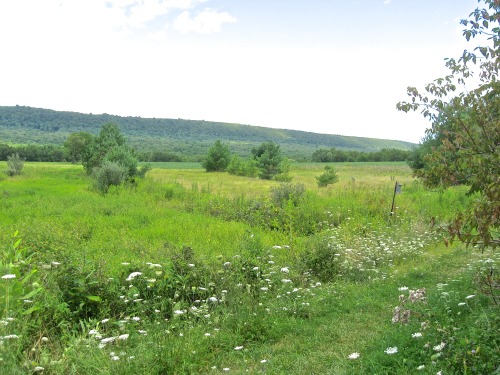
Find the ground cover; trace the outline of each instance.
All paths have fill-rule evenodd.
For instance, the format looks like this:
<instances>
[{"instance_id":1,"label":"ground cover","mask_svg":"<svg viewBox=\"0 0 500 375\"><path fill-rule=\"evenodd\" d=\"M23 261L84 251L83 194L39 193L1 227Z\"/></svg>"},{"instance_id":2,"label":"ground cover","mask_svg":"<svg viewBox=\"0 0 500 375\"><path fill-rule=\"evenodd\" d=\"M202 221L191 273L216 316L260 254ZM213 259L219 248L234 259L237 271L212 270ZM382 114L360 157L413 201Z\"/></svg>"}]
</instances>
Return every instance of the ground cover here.
<instances>
[{"instance_id":1,"label":"ground cover","mask_svg":"<svg viewBox=\"0 0 500 375\"><path fill-rule=\"evenodd\" d=\"M323 172L324 164L294 164L291 184L207 173L199 168L154 168L135 185L111 189L107 196L94 192L81 167L68 164L26 163L22 176L0 176L1 259L0 264L0 359L4 373L146 374L183 373L240 373L403 374L492 373L498 366L498 292L494 284L499 255L465 248L459 244L447 247L435 228L468 202L460 197L461 187L445 192L426 191L411 176L408 166L400 163L335 164L340 182L326 188L318 188L314 178ZM389 216L395 181L403 183L403 192L396 196L396 213Z\"/></svg>"}]
</instances>

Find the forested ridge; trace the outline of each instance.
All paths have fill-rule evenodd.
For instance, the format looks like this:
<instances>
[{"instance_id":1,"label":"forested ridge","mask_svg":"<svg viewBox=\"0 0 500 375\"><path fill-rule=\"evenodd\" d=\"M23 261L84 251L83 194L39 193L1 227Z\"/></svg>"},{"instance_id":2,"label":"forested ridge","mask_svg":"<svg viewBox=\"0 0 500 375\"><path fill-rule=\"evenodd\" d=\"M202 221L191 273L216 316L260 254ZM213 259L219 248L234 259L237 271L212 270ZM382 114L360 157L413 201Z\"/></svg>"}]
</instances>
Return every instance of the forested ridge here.
<instances>
[{"instance_id":1,"label":"forested ridge","mask_svg":"<svg viewBox=\"0 0 500 375\"><path fill-rule=\"evenodd\" d=\"M98 133L101 126L106 123L116 123L132 146L139 152L165 151L180 156L184 159L195 160L206 154L209 147L218 139L228 143L234 153L244 156L248 155L252 148L265 141L271 141L279 144L286 155L297 160L308 160L315 150L323 148L367 152L378 151L384 148L408 150L415 144L401 141L323 134L302 131L268 128L256 126L205 121L177 119L126 117L107 114L86 114L74 112L67 112L23 106L0 106L0 143L17 144L25 144L62 145L70 133L79 132Z\"/></svg>"}]
</instances>

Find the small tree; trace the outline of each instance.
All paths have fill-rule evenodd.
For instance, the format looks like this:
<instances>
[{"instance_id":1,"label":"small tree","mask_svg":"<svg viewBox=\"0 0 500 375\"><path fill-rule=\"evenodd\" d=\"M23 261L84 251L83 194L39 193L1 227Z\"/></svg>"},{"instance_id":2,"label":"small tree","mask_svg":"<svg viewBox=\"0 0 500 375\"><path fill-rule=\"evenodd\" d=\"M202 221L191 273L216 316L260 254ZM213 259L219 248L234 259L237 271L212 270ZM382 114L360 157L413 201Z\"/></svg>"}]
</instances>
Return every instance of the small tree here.
<instances>
[{"instance_id":1,"label":"small tree","mask_svg":"<svg viewBox=\"0 0 500 375\"><path fill-rule=\"evenodd\" d=\"M103 194L107 193L111 186L119 186L127 179L128 175L128 168L125 166L113 161L106 160L98 167L94 168L93 172L94 182L95 188Z\"/></svg>"},{"instance_id":2,"label":"small tree","mask_svg":"<svg viewBox=\"0 0 500 375\"><path fill-rule=\"evenodd\" d=\"M416 175L421 178L426 186L445 188L460 183L470 186L468 194L475 196L472 206L466 211L458 214L447 227L451 239L457 238L468 244L495 247L500 246L500 101L500 83L499 79L500 57L500 2L496 0L479 0L487 7L473 11L467 20L460 21L467 28L462 32L468 41L479 35L485 35L490 44L476 47L477 54L466 50L459 59L447 59L446 65L451 73L447 76L436 80L425 87L425 94L412 87L408 87L409 102L402 102L397 105L398 110L406 111L421 109L423 115L431 121L431 126L427 131L427 140L432 143L423 158L423 167L416 170ZM469 79L475 75L480 79L474 82ZM474 85L472 89L467 85Z\"/></svg>"},{"instance_id":3,"label":"small tree","mask_svg":"<svg viewBox=\"0 0 500 375\"><path fill-rule=\"evenodd\" d=\"M65 152L67 159L74 163L78 162L82 160L82 155L84 151L87 146L91 142L93 137L90 133L82 132L75 133L71 133L67 139L64 143Z\"/></svg>"},{"instance_id":4,"label":"small tree","mask_svg":"<svg viewBox=\"0 0 500 375\"><path fill-rule=\"evenodd\" d=\"M318 187L325 187L328 185L338 182L338 176L334 167L330 166L325 166L325 172L321 175L316 177Z\"/></svg>"},{"instance_id":5,"label":"small tree","mask_svg":"<svg viewBox=\"0 0 500 375\"><path fill-rule=\"evenodd\" d=\"M12 176L21 174L21 172L24 166L24 160L20 157L18 153L16 153L7 157L7 169L5 172L7 175Z\"/></svg>"},{"instance_id":6,"label":"small tree","mask_svg":"<svg viewBox=\"0 0 500 375\"><path fill-rule=\"evenodd\" d=\"M89 174L93 173L93 168L100 166L106 155L109 152L115 147L121 146L125 146L126 142L117 125L112 123L102 125L99 135L92 138L92 139L85 148L82 154L82 163L87 173Z\"/></svg>"},{"instance_id":7,"label":"small tree","mask_svg":"<svg viewBox=\"0 0 500 375\"><path fill-rule=\"evenodd\" d=\"M264 179L270 180L275 176L283 172L282 170L282 166L283 157L281 151L280 146L272 142L264 142L258 147L252 149L253 158L257 161L257 165L259 169L259 178Z\"/></svg>"},{"instance_id":8,"label":"small tree","mask_svg":"<svg viewBox=\"0 0 500 375\"><path fill-rule=\"evenodd\" d=\"M221 172L226 170L229 164L230 160L230 154L229 147L221 142L222 141L218 140L210 148L206 157L202 163L202 165L206 170L208 172Z\"/></svg>"}]
</instances>

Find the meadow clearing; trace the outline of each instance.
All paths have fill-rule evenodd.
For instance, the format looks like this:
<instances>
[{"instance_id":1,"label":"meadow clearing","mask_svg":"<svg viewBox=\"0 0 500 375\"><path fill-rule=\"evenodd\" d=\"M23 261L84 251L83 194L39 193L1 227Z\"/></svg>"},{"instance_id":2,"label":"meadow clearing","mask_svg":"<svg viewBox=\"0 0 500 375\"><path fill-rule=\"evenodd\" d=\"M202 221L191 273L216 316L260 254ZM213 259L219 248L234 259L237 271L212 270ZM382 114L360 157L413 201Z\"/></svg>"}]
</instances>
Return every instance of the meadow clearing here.
<instances>
[{"instance_id":1,"label":"meadow clearing","mask_svg":"<svg viewBox=\"0 0 500 375\"><path fill-rule=\"evenodd\" d=\"M156 163L144 178L131 185L112 187L106 196L96 192L81 166L61 163L26 163L20 176L0 175L0 374L214 374L218 373L315 374L485 374L500 372L498 294L498 253L469 248L457 242L446 247L438 227L475 197L466 197L463 186L441 191L424 190L405 163L334 163L340 182L319 189L315 178L324 171L324 164L293 164L290 184L219 173L207 173L196 163ZM396 196L396 213L390 216L395 181L402 183L402 192Z\"/></svg>"}]
</instances>

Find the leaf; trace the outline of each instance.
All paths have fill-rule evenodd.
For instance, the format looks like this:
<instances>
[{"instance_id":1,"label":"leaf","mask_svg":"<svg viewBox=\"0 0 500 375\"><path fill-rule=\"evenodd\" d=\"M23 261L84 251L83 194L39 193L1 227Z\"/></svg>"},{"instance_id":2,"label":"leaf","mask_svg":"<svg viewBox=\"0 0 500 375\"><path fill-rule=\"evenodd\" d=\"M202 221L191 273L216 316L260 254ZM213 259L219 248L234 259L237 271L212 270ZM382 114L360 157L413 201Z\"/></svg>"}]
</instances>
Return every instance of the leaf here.
<instances>
[{"instance_id":1,"label":"leaf","mask_svg":"<svg viewBox=\"0 0 500 375\"><path fill-rule=\"evenodd\" d=\"M100 297L98 296L89 295L85 297L91 301L96 302L100 302L102 301Z\"/></svg>"},{"instance_id":2,"label":"leaf","mask_svg":"<svg viewBox=\"0 0 500 375\"><path fill-rule=\"evenodd\" d=\"M33 290L24 296L22 297L20 297L20 299L25 300L25 299L29 299L39 293L43 288L38 288Z\"/></svg>"}]
</instances>

